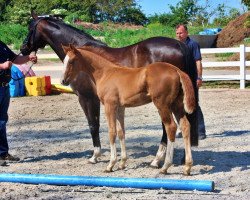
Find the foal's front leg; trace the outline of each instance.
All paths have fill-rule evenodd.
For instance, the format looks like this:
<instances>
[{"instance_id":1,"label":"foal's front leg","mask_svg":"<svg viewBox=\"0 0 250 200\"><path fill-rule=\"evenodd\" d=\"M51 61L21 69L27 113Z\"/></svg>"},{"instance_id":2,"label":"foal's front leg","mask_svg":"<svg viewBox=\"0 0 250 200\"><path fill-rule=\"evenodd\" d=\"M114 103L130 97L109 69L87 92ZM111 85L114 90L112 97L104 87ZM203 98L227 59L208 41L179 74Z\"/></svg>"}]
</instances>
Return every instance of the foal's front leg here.
<instances>
[{"instance_id":1,"label":"foal's front leg","mask_svg":"<svg viewBox=\"0 0 250 200\"><path fill-rule=\"evenodd\" d=\"M116 128L116 106L111 104L105 104L105 113L107 118L108 124L109 133L110 147L110 160L109 164L106 169L105 172L112 172L112 169L115 164L116 164L117 160L117 155L115 142L116 138L117 131Z\"/></svg>"},{"instance_id":2,"label":"foal's front leg","mask_svg":"<svg viewBox=\"0 0 250 200\"><path fill-rule=\"evenodd\" d=\"M125 166L127 159L126 149L125 142L125 133L124 122L125 108L123 107L119 107L118 110L116 118L117 116L117 128L118 136L120 141L121 151L121 160L119 165L119 169L124 169L125 167Z\"/></svg>"}]
</instances>

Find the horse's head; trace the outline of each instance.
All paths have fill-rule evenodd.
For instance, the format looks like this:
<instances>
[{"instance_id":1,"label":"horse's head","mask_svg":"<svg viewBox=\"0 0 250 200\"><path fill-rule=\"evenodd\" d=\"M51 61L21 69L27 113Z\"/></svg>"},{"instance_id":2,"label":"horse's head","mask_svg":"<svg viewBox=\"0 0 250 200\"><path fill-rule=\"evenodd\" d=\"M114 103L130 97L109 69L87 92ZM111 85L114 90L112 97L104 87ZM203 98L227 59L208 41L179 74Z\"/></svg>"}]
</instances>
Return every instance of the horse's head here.
<instances>
[{"instance_id":1,"label":"horse's head","mask_svg":"<svg viewBox=\"0 0 250 200\"><path fill-rule=\"evenodd\" d=\"M40 48L44 48L45 47L47 43L46 42L42 37L42 35L40 31L38 26L39 22L46 18L42 17L39 17L34 13L32 11L32 18L33 18L29 25L29 29L28 27L29 32L20 49L20 50L23 55L27 55L31 53L32 51L36 51Z\"/></svg>"},{"instance_id":2,"label":"horse's head","mask_svg":"<svg viewBox=\"0 0 250 200\"><path fill-rule=\"evenodd\" d=\"M64 64L64 68L61 80L61 84L65 85L69 85L73 79L77 76L78 72L77 67L78 69L79 63L79 55L78 57L79 52L74 46L70 44L71 45L67 46L62 45L62 47L66 55L63 62Z\"/></svg>"}]
</instances>

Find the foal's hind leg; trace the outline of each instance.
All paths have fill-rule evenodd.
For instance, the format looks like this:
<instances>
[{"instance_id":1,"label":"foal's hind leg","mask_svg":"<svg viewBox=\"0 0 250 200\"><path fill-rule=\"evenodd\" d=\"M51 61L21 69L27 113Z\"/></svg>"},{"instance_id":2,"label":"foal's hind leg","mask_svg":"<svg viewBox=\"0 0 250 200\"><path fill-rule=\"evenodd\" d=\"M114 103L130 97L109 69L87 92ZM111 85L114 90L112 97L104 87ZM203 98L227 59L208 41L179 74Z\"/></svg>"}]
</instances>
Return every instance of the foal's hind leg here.
<instances>
[{"instance_id":1,"label":"foal's hind leg","mask_svg":"<svg viewBox=\"0 0 250 200\"><path fill-rule=\"evenodd\" d=\"M184 111L182 111L183 109L177 107L177 103L176 106L174 109L174 114L178 123L179 123L180 127L183 137L185 148L185 162L184 169L183 171L184 175L190 175L191 168L193 164L193 162L191 150L190 133L190 124L188 120Z\"/></svg>"},{"instance_id":2,"label":"foal's hind leg","mask_svg":"<svg viewBox=\"0 0 250 200\"><path fill-rule=\"evenodd\" d=\"M181 119L180 117L180 126L182 133L184 141L185 149L185 162L184 169L183 171L184 175L190 175L191 168L193 164L193 162L191 150L190 133L190 124L185 114Z\"/></svg>"}]
</instances>

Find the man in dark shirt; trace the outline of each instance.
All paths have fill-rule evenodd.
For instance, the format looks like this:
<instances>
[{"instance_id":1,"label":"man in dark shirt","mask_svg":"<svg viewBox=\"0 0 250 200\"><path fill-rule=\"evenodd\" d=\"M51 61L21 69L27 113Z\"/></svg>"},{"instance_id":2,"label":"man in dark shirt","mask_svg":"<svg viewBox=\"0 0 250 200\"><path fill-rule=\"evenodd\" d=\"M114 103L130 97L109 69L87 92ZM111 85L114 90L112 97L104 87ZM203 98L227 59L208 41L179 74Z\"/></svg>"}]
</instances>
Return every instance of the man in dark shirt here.
<instances>
[{"instance_id":1,"label":"man in dark shirt","mask_svg":"<svg viewBox=\"0 0 250 200\"><path fill-rule=\"evenodd\" d=\"M15 157L10 154L9 153L9 148L7 139L6 128L6 124L8 120L8 111L10 100L9 86L9 82L11 79L11 69L12 63L19 64L23 64L29 61L36 63L37 59L36 55L29 55L25 56L17 55L12 51L8 48L8 46L1 41L0 42L0 166L5 165L6 165L6 160L14 161L18 161L20 159L17 157Z\"/></svg>"},{"instance_id":2,"label":"man in dark shirt","mask_svg":"<svg viewBox=\"0 0 250 200\"><path fill-rule=\"evenodd\" d=\"M189 48L192 53L196 63L197 71L197 86L198 88L201 87L202 83L202 64L201 60L202 60L199 44L193 40L188 36L188 30L186 25L180 24L176 26L176 35L177 39L185 43ZM197 109L198 121L198 127L199 139L201 140L206 138L206 132L204 118L202 111L199 105L198 105Z\"/></svg>"}]
</instances>

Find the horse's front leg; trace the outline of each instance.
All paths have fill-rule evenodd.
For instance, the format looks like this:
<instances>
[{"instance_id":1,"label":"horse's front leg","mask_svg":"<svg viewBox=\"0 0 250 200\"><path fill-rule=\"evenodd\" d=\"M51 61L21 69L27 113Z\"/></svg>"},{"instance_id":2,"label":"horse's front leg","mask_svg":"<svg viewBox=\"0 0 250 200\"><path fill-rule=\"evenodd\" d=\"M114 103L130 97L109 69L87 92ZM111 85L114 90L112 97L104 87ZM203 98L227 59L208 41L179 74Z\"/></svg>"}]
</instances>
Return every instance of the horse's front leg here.
<instances>
[{"instance_id":1,"label":"horse's front leg","mask_svg":"<svg viewBox=\"0 0 250 200\"><path fill-rule=\"evenodd\" d=\"M112 103L110 104L106 103L106 104L104 103L105 108L105 112L107 119L108 123L110 146L110 160L109 164L106 168L105 172L112 172L112 170L117 161L117 155L116 146L115 142L117 133L116 126L116 106Z\"/></svg>"},{"instance_id":2,"label":"horse's front leg","mask_svg":"<svg viewBox=\"0 0 250 200\"><path fill-rule=\"evenodd\" d=\"M123 169L125 168L126 160L127 162L127 157L125 141L125 133L124 122L125 108L123 107L119 107L118 110L116 118L117 116L117 131L120 142L121 150L121 160L119 165L119 169Z\"/></svg>"},{"instance_id":3,"label":"horse's front leg","mask_svg":"<svg viewBox=\"0 0 250 200\"><path fill-rule=\"evenodd\" d=\"M100 102L97 96L93 94L88 96L79 94L78 96L79 98L79 102L87 118L88 123L90 131L92 137L92 141L94 146L94 151L92 156L89 160L89 162L93 164L97 163L97 159L101 156L101 146L99 132L99 128L100 106Z\"/></svg>"}]
</instances>

